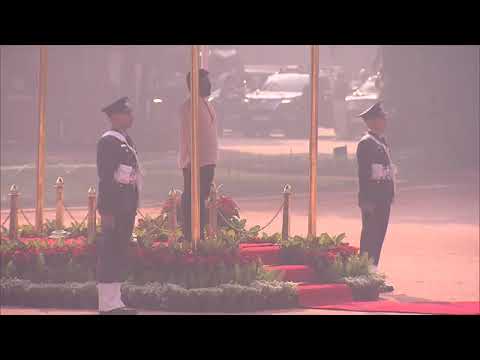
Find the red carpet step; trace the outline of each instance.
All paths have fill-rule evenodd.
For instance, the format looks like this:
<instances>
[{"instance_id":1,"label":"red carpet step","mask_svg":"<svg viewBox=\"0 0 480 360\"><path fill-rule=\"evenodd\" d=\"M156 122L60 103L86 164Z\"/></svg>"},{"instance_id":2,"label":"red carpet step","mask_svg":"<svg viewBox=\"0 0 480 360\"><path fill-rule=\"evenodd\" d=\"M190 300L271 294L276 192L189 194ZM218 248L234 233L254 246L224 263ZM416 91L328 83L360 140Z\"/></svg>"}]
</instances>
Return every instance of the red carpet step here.
<instances>
[{"instance_id":1,"label":"red carpet step","mask_svg":"<svg viewBox=\"0 0 480 360\"><path fill-rule=\"evenodd\" d=\"M280 246L273 243L241 243L240 245L240 249L247 248L252 248L265 247L269 247L274 246L278 248Z\"/></svg>"},{"instance_id":2,"label":"red carpet step","mask_svg":"<svg viewBox=\"0 0 480 360\"><path fill-rule=\"evenodd\" d=\"M299 284L297 288L299 303L300 307L311 308L321 307L323 305L336 305L342 303L353 302L351 288L344 284Z\"/></svg>"},{"instance_id":3,"label":"red carpet step","mask_svg":"<svg viewBox=\"0 0 480 360\"><path fill-rule=\"evenodd\" d=\"M281 265L280 248L278 245L267 243L240 244L241 252L247 254L260 257L267 270L281 270L284 274L283 280L299 283L297 288L300 307L308 308L354 311L361 312L370 312L432 314L480 315L480 302L457 302L453 303L445 302L403 303L381 299L377 301L373 301L361 302L353 301L351 289L346 284L315 284L315 275L312 269L304 265Z\"/></svg>"},{"instance_id":4,"label":"red carpet step","mask_svg":"<svg viewBox=\"0 0 480 360\"><path fill-rule=\"evenodd\" d=\"M305 265L281 265L279 266L265 266L266 270L275 270L280 271L284 273L282 280L284 281L288 281L300 283L312 283L316 281L315 272L309 267Z\"/></svg>"},{"instance_id":5,"label":"red carpet step","mask_svg":"<svg viewBox=\"0 0 480 360\"><path fill-rule=\"evenodd\" d=\"M313 269L305 265L281 265L280 248L278 245L270 244L241 244L241 252L245 254L255 255L260 257L265 265L265 270L274 270L283 272L283 280L299 283L298 287L299 305L303 307L312 307L316 306L337 304L352 301L352 294L350 288L344 284L315 284L316 277Z\"/></svg>"},{"instance_id":6,"label":"red carpet step","mask_svg":"<svg viewBox=\"0 0 480 360\"><path fill-rule=\"evenodd\" d=\"M268 265L281 265L280 250L279 246L275 245L271 245L255 244L255 246L241 246L241 253L247 255L258 256L262 260L263 264Z\"/></svg>"}]
</instances>

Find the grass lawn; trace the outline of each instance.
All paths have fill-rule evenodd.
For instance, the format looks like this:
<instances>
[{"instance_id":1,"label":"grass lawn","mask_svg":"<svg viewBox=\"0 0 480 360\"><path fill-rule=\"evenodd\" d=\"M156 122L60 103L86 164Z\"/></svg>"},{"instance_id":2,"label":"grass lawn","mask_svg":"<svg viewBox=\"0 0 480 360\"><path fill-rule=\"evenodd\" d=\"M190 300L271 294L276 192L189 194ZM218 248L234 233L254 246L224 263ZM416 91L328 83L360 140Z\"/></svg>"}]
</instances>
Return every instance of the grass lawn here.
<instances>
[{"instance_id":1,"label":"grass lawn","mask_svg":"<svg viewBox=\"0 0 480 360\"><path fill-rule=\"evenodd\" d=\"M309 159L308 154L287 154L269 155L242 153L231 150L222 150L216 173L216 184L223 184L222 192L237 197L280 195L285 184L291 184L295 193L308 193ZM47 152L47 162L45 183L46 207L54 207L55 191L54 185L58 176L63 176L65 183L65 205L70 206L85 206L87 202L87 191L90 186L96 186L97 182L95 159L95 148L88 151L73 150L68 152L54 151ZM8 194L10 186L15 183L19 187L21 194L21 207L26 208L34 207L35 189L35 153L28 151L21 152L5 149L1 154L0 173L1 209L8 208ZM153 205L163 201L171 187L183 189L183 180L181 172L177 167L175 152L164 153L147 152L141 154L141 160L146 173L142 198L142 206ZM351 156L346 160L334 160L331 155L320 154L318 165L318 188L322 191L342 190L357 191L357 170L356 159ZM397 180L415 183L428 174L431 178L432 167L422 166L422 157L418 154L400 153L394 158L401 171Z\"/></svg>"},{"instance_id":2,"label":"grass lawn","mask_svg":"<svg viewBox=\"0 0 480 360\"><path fill-rule=\"evenodd\" d=\"M295 193L303 193L308 191L308 177L309 161L307 155L253 155L224 150L217 168L216 183L223 184L222 192L236 197L280 194L285 184L291 184ZM53 207L55 203L55 182L58 176L62 176L65 183L65 205L70 206L86 206L88 187L97 185L97 178L94 153L79 152L79 153L62 153L48 154L45 181L46 207ZM173 187L183 189L183 178L180 170L176 168L176 159L175 154L144 153L141 159L146 173L143 192L143 205L155 204L164 200L169 190ZM36 169L35 171L35 159L27 154L15 155L17 162L12 162L13 155L8 156L3 153L0 176L1 184L1 208L8 208L8 192L11 185L16 183L21 193L21 207L28 208L34 206ZM356 187L355 165L351 159L341 163L322 156L319 162L319 189L349 187Z\"/></svg>"}]
</instances>

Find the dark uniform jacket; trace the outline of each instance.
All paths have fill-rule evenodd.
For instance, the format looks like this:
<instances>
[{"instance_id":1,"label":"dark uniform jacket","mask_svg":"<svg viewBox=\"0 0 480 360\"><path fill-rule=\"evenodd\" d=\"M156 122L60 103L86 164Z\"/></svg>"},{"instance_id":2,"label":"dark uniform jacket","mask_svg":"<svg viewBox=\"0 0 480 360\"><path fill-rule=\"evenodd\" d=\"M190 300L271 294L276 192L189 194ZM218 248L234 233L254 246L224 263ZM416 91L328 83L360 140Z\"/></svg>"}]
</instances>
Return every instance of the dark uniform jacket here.
<instances>
[{"instance_id":1,"label":"dark uniform jacket","mask_svg":"<svg viewBox=\"0 0 480 360\"><path fill-rule=\"evenodd\" d=\"M380 204L391 203L394 197L394 185L392 177L382 180L372 180L372 164L380 164L384 166L391 166L389 158L383 147L376 143L372 138L364 137L359 143L357 149L358 172L359 182L359 205L366 203ZM371 132L368 132L380 142L387 146L385 139Z\"/></svg>"},{"instance_id":2,"label":"dark uniform jacket","mask_svg":"<svg viewBox=\"0 0 480 360\"><path fill-rule=\"evenodd\" d=\"M138 205L138 190L136 184L120 184L114 180L114 174L120 164L130 166L138 171L138 165L135 156L130 149L118 139L113 136L104 136L98 141L97 148L97 168L99 180L98 191L98 201L97 208L101 214L110 214L114 215L121 214L132 214L136 213ZM126 135L126 139L129 145L135 149L134 143L130 137Z\"/></svg>"}]
</instances>

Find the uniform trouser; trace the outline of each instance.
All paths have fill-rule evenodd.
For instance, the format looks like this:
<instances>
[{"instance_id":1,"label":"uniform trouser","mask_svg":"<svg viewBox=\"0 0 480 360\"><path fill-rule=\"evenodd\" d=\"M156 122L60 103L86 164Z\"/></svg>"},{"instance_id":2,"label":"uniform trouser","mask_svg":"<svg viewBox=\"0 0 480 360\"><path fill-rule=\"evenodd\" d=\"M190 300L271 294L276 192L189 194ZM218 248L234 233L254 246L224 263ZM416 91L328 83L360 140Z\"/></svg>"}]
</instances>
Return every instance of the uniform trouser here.
<instances>
[{"instance_id":1,"label":"uniform trouser","mask_svg":"<svg viewBox=\"0 0 480 360\"><path fill-rule=\"evenodd\" d=\"M206 207L206 201L209 195L212 182L213 182L215 170L215 165L208 165L200 167L200 221L201 237L203 240L204 234L204 229L207 221L208 215ZM183 233L186 241L191 241L191 167L183 168L184 184L184 190L182 196L183 226Z\"/></svg>"},{"instance_id":2,"label":"uniform trouser","mask_svg":"<svg viewBox=\"0 0 480 360\"><path fill-rule=\"evenodd\" d=\"M111 283L122 282L127 280L129 264L128 263L128 249L135 221L136 213L119 213L114 215L114 223L112 228L104 228L102 225L102 233L97 242L97 281L100 283Z\"/></svg>"},{"instance_id":3,"label":"uniform trouser","mask_svg":"<svg viewBox=\"0 0 480 360\"><path fill-rule=\"evenodd\" d=\"M377 204L371 213L362 210L362 229L360 243L360 254L368 253L369 257L373 258L374 265L377 266L379 262L382 247L386 233L389 221L391 203L384 203L382 204Z\"/></svg>"}]
</instances>

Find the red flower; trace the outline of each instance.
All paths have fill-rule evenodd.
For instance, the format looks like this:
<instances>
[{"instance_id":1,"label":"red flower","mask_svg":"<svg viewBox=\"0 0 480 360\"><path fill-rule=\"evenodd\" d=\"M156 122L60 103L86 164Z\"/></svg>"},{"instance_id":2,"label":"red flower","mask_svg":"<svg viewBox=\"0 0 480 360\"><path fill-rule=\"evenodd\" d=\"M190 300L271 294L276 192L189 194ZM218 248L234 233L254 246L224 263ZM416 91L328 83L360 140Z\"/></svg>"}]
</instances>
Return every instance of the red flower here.
<instances>
[{"instance_id":1,"label":"red flower","mask_svg":"<svg viewBox=\"0 0 480 360\"><path fill-rule=\"evenodd\" d=\"M222 213L225 217L230 218L234 216L239 216L239 208L238 206L232 198L221 195L217 200L216 206Z\"/></svg>"},{"instance_id":2,"label":"red flower","mask_svg":"<svg viewBox=\"0 0 480 360\"><path fill-rule=\"evenodd\" d=\"M358 248L351 246L347 244L342 244L337 247L331 250L337 254L341 255L343 257L349 257L358 253Z\"/></svg>"},{"instance_id":3,"label":"red flower","mask_svg":"<svg viewBox=\"0 0 480 360\"><path fill-rule=\"evenodd\" d=\"M241 265L242 264L248 264L252 262L257 261L257 256L249 255L241 255L239 259Z\"/></svg>"},{"instance_id":4,"label":"red flower","mask_svg":"<svg viewBox=\"0 0 480 360\"><path fill-rule=\"evenodd\" d=\"M178 209L181 203L181 197L177 197L175 201L171 198L169 198L167 199L162 207L162 212L170 212L173 208L173 206L176 206L176 209Z\"/></svg>"},{"instance_id":5,"label":"red flower","mask_svg":"<svg viewBox=\"0 0 480 360\"><path fill-rule=\"evenodd\" d=\"M328 263L332 264L335 260L337 256L338 255L334 252L329 252L327 253L325 258Z\"/></svg>"},{"instance_id":6,"label":"red flower","mask_svg":"<svg viewBox=\"0 0 480 360\"><path fill-rule=\"evenodd\" d=\"M136 256L141 259L144 259L146 255L145 253L146 253L144 249L139 247L138 246L135 250L135 256Z\"/></svg>"},{"instance_id":7,"label":"red flower","mask_svg":"<svg viewBox=\"0 0 480 360\"><path fill-rule=\"evenodd\" d=\"M191 265L195 263L196 261L195 256L190 254L186 254L180 258L181 260L180 262L184 265Z\"/></svg>"},{"instance_id":8,"label":"red flower","mask_svg":"<svg viewBox=\"0 0 480 360\"><path fill-rule=\"evenodd\" d=\"M72 247L72 255L75 257L77 257L85 255L87 252L86 253L86 248L82 246Z\"/></svg>"}]
</instances>

